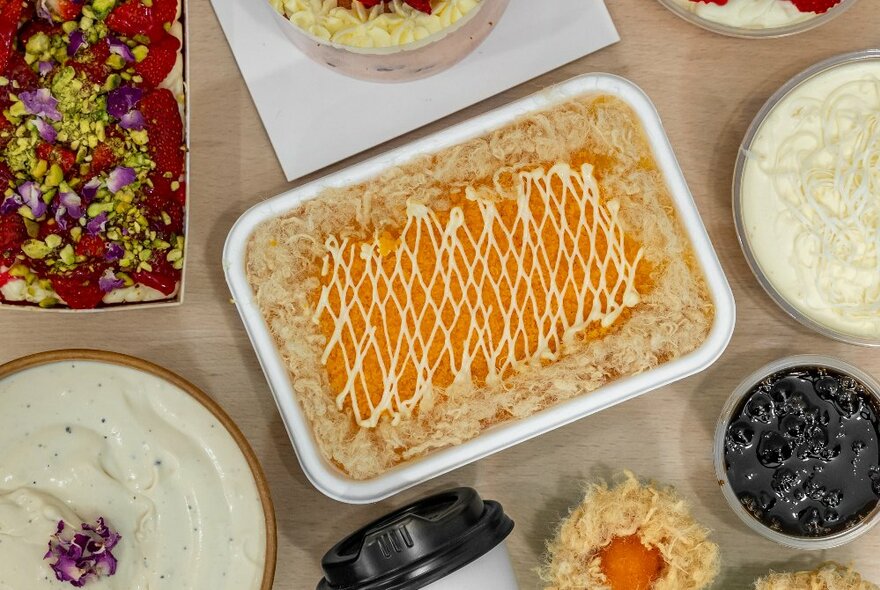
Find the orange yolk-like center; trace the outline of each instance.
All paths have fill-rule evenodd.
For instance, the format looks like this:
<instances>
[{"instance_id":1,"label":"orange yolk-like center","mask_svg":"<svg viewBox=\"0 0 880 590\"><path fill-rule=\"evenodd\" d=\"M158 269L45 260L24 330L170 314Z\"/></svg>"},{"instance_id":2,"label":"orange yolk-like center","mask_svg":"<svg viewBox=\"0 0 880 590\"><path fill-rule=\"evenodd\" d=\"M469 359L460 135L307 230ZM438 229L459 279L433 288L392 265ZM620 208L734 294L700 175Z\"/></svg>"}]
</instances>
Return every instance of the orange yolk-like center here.
<instances>
[{"instance_id":1,"label":"orange yolk-like center","mask_svg":"<svg viewBox=\"0 0 880 590\"><path fill-rule=\"evenodd\" d=\"M612 590L649 590L661 574L665 565L665 561L658 549L654 547L649 548L644 545L637 534L625 537L616 537L605 547L600 552L600 567Z\"/></svg>"}]
</instances>

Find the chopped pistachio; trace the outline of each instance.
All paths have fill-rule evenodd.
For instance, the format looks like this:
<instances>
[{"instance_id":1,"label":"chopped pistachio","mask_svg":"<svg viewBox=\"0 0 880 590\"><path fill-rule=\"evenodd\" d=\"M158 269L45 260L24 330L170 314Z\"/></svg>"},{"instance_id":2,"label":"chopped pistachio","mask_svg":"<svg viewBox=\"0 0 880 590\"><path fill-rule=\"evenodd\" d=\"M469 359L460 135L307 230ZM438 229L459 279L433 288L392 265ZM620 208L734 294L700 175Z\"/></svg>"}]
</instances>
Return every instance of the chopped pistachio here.
<instances>
[{"instance_id":1,"label":"chopped pistachio","mask_svg":"<svg viewBox=\"0 0 880 590\"><path fill-rule=\"evenodd\" d=\"M22 218L26 229L26 232L30 238L38 238L40 225L36 221L26 218Z\"/></svg>"},{"instance_id":2,"label":"chopped pistachio","mask_svg":"<svg viewBox=\"0 0 880 590\"><path fill-rule=\"evenodd\" d=\"M125 286L133 286L134 282L131 276L126 273L122 272L117 272L116 274L117 278L122 280Z\"/></svg>"},{"instance_id":3,"label":"chopped pistachio","mask_svg":"<svg viewBox=\"0 0 880 590\"><path fill-rule=\"evenodd\" d=\"M59 303L58 299L54 297L47 297L39 301L38 306L42 308L48 308L53 307Z\"/></svg>"},{"instance_id":4,"label":"chopped pistachio","mask_svg":"<svg viewBox=\"0 0 880 590\"><path fill-rule=\"evenodd\" d=\"M64 179L64 173L61 167L57 163L53 163L45 180L45 183L49 186L58 186ZM42 163L46 161L41 160Z\"/></svg>"},{"instance_id":5,"label":"chopped pistachio","mask_svg":"<svg viewBox=\"0 0 880 590\"><path fill-rule=\"evenodd\" d=\"M45 245L52 249L54 249L61 245L63 239L59 235L55 234L48 234L45 239Z\"/></svg>"},{"instance_id":6,"label":"chopped pistachio","mask_svg":"<svg viewBox=\"0 0 880 590\"><path fill-rule=\"evenodd\" d=\"M93 218L97 216L103 212L110 212L113 208L113 202L94 202L89 205L87 209L87 213L88 217Z\"/></svg>"},{"instance_id":7,"label":"chopped pistachio","mask_svg":"<svg viewBox=\"0 0 880 590\"><path fill-rule=\"evenodd\" d=\"M138 258L142 261L148 261L152 255L152 251L149 249L143 249L138 253Z\"/></svg>"},{"instance_id":8,"label":"chopped pistachio","mask_svg":"<svg viewBox=\"0 0 880 590\"><path fill-rule=\"evenodd\" d=\"M72 245L67 244L60 250L59 255L60 259L67 265L73 265L76 261L76 256Z\"/></svg>"},{"instance_id":9,"label":"chopped pistachio","mask_svg":"<svg viewBox=\"0 0 880 590\"><path fill-rule=\"evenodd\" d=\"M69 34L77 29L78 25L76 21L67 21L62 24L62 29L65 33Z\"/></svg>"},{"instance_id":10,"label":"chopped pistachio","mask_svg":"<svg viewBox=\"0 0 880 590\"><path fill-rule=\"evenodd\" d=\"M174 262L182 259L183 255L182 250L175 248L168 252L165 259L169 262Z\"/></svg>"},{"instance_id":11,"label":"chopped pistachio","mask_svg":"<svg viewBox=\"0 0 880 590\"><path fill-rule=\"evenodd\" d=\"M81 238L82 234L82 228L77 226L73 227L70 231L70 235L73 241L75 242L79 242Z\"/></svg>"},{"instance_id":12,"label":"chopped pistachio","mask_svg":"<svg viewBox=\"0 0 880 590\"><path fill-rule=\"evenodd\" d=\"M51 252L51 248L47 244L42 241L34 239L32 239L23 243L21 247L23 252L30 258L35 259L42 259Z\"/></svg>"},{"instance_id":13,"label":"chopped pistachio","mask_svg":"<svg viewBox=\"0 0 880 590\"><path fill-rule=\"evenodd\" d=\"M181 259L176 261L172 264L173 268L177 270L181 270L183 267L184 261L185 260Z\"/></svg>"},{"instance_id":14,"label":"chopped pistachio","mask_svg":"<svg viewBox=\"0 0 880 590\"><path fill-rule=\"evenodd\" d=\"M137 62L142 62L147 56L149 52L148 46L144 45L138 45L131 50Z\"/></svg>"},{"instance_id":15,"label":"chopped pistachio","mask_svg":"<svg viewBox=\"0 0 880 590\"><path fill-rule=\"evenodd\" d=\"M111 54L106 60L106 64L112 68L116 70L120 70L125 68L126 64L125 59L121 56L117 54Z\"/></svg>"},{"instance_id":16,"label":"chopped pistachio","mask_svg":"<svg viewBox=\"0 0 880 590\"><path fill-rule=\"evenodd\" d=\"M27 266L19 264L15 264L8 272L12 277L22 278L26 277L31 273Z\"/></svg>"}]
</instances>

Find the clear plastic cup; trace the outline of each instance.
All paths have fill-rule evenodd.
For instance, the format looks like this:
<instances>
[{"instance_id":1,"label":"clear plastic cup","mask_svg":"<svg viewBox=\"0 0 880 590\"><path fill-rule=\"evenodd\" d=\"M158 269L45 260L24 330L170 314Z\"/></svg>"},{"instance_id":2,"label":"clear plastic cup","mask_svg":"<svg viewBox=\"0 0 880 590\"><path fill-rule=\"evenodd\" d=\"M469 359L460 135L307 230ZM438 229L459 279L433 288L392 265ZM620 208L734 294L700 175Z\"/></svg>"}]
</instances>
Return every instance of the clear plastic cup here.
<instances>
[{"instance_id":1,"label":"clear plastic cup","mask_svg":"<svg viewBox=\"0 0 880 590\"><path fill-rule=\"evenodd\" d=\"M506 9L510 0L483 0L477 6L452 25L420 41L398 46L381 48L360 48L341 44L317 37L292 22L275 10L271 9L283 32L297 48L314 61L336 71L358 79L380 82L404 82L431 76L449 68L463 59L478 47L495 27Z\"/></svg>"},{"instance_id":2,"label":"clear plastic cup","mask_svg":"<svg viewBox=\"0 0 880 590\"><path fill-rule=\"evenodd\" d=\"M680 5L676 0L660 0L658 1L675 14L685 20L707 30L720 34L733 37L753 39L777 38L801 33L818 27L837 17L852 6L858 0L843 0L836 6L826 12L804 21L784 26L763 28L755 28L732 26L704 18Z\"/></svg>"},{"instance_id":3,"label":"clear plastic cup","mask_svg":"<svg viewBox=\"0 0 880 590\"><path fill-rule=\"evenodd\" d=\"M734 391L725 404L716 427L714 449L714 461L716 478L720 485L724 496L734 513L753 531L767 539L788 547L803 550L827 550L847 544L864 535L880 521L880 502L866 517L853 527L830 535L819 537L806 537L790 535L774 531L749 513L738 499L729 482L725 457L725 442L726 432L734 413L743 400L756 385L768 377L778 372L797 367L816 367L833 369L851 377L865 386L872 394L878 407L880 407L880 383L871 376L849 363L830 357L819 355L793 355L767 364L745 378Z\"/></svg>"}]
</instances>

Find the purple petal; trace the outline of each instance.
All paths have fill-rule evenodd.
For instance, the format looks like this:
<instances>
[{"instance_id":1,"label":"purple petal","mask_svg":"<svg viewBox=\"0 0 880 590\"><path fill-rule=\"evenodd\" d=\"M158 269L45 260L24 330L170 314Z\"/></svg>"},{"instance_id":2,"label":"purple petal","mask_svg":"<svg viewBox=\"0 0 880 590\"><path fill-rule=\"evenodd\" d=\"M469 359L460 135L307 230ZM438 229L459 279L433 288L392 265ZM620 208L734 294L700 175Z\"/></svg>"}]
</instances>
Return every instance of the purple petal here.
<instances>
[{"instance_id":1,"label":"purple petal","mask_svg":"<svg viewBox=\"0 0 880 590\"><path fill-rule=\"evenodd\" d=\"M114 37L110 36L107 38L111 54L112 53L121 56L128 63L134 62L135 58L130 48L125 43Z\"/></svg>"},{"instance_id":2,"label":"purple petal","mask_svg":"<svg viewBox=\"0 0 880 590\"><path fill-rule=\"evenodd\" d=\"M107 100L107 112L112 116L118 119L123 117L127 113L134 108L140 100L143 93L141 89L131 86L122 86L109 93Z\"/></svg>"},{"instance_id":3,"label":"purple petal","mask_svg":"<svg viewBox=\"0 0 880 590\"><path fill-rule=\"evenodd\" d=\"M43 116L56 121L61 120L61 115L57 108L58 101L53 97L47 88L41 88L36 90L21 92L18 96L24 105L27 113L34 115Z\"/></svg>"},{"instance_id":4,"label":"purple petal","mask_svg":"<svg viewBox=\"0 0 880 590\"><path fill-rule=\"evenodd\" d=\"M54 68L54 63L47 61L40 61L38 65L38 69L41 76L45 76L51 72Z\"/></svg>"},{"instance_id":5,"label":"purple petal","mask_svg":"<svg viewBox=\"0 0 880 590\"><path fill-rule=\"evenodd\" d=\"M67 51L69 57L73 57L83 45L87 45L85 39L83 32L78 29L70 33L69 38L69 43Z\"/></svg>"},{"instance_id":6,"label":"purple petal","mask_svg":"<svg viewBox=\"0 0 880 590\"><path fill-rule=\"evenodd\" d=\"M99 279L98 283L101 290L106 293L122 287L124 286L124 281L116 277L112 270L107 269ZM115 570L115 562L114 564L114 572Z\"/></svg>"},{"instance_id":7,"label":"purple petal","mask_svg":"<svg viewBox=\"0 0 880 590\"><path fill-rule=\"evenodd\" d=\"M111 262L117 261L122 258L124 254L124 250L121 245L115 242L111 242L108 246L104 257L106 261Z\"/></svg>"},{"instance_id":8,"label":"purple petal","mask_svg":"<svg viewBox=\"0 0 880 590\"><path fill-rule=\"evenodd\" d=\"M132 110L120 118L120 126L125 129L130 130L136 130L138 131L143 129L145 125L145 120L141 112L137 110Z\"/></svg>"},{"instance_id":9,"label":"purple petal","mask_svg":"<svg viewBox=\"0 0 880 590\"><path fill-rule=\"evenodd\" d=\"M33 120L41 138L48 143L55 143L57 136L57 132L53 126L41 118Z\"/></svg>"},{"instance_id":10,"label":"purple petal","mask_svg":"<svg viewBox=\"0 0 880 590\"><path fill-rule=\"evenodd\" d=\"M52 16L47 7L45 0L38 0L36 3L37 6L36 9L38 16L52 23L54 22Z\"/></svg>"},{"instance_id":11,"label":"purple petal","mask_svg":"<svg viewBox=\"0 0 880 590\"><path fill-rule=\"evenodd\" d=\"M27 205L30 209L35 218L39 218L46 214L47 209L47 205L42 199L42 193L39 188L34 182L28 181L18 187L18 192L22 199L23 204Z\"/></svg>"},{"instance_id":12,"label":"purple petal","mask_svg":"<svg viewBox=\"0 0 880 590\"><path fill-rule=\"evenodd\" d=\"M54 218L59 228L63 230L67 230L69 226L68 222L65 216L67 211L64 206L60 206L56 209Z\"/></svg>"},{"instance_id":13,"label":"purple petal","mask_svg":"<svg viewBox=\"0 0 880 590\"><path fill-rule=\"evenodd\" d=\"M75 193L71 191L66 191L61 193L59 198L60 202L64 207L71 218L76 219L81 218L83 214L82 207L82 199Z\"/></svg>"},{"instance_id":14,"label":"purple petal","mask_svg":"<svg viewBox=\"0 0 880 590\"><path fill-rule=\"evenodd\" d=\"M82 197L85 199L86 203L90 202L96 195L98 190L101 185L101 181L96 178L93 178L83 186L81 190Z\"/></svg>"},{"instance_id":15,"label":"purple petal","mask_svg":"<svg viewBox=\"0 0 880 590\"><path fill-rule=\"evenodd\" d=\"M86 226L86 230L89 235L96 235L103 231L104 231L108 216L106 212L101 212L101 213L89 221Z\"/></svg>"},{"instance_id":16,"label":"purple petal","mask_svg":"<svg viewBox=\"0 0 880 590\"><path fill-rule=\"evenodd\" d=\"M6 198L0 205L0 215L5 215L16 211L20 208L23 203L20 195L16 194Z\"/></svg>"},{"instance_id":17,"label":"purple petal","mask_svg":"<svg viewBox=\"0 0 880 590\"><path fill-rule=\"evenodd\" d=\"M65 526L63 521L59 522L56 533L49 540L49 550L44 559L56 558L51 565L58 581L70 583L73 587L83 587L88 582L94 579L115 574L117 567L117 561L110 551L122 539L117 533L110 530L100 518L95 526L83 524L81 531L74 531L70 539L64 535ZM112 272L108 270L99 280L99 284L104 280L116 282Z\"/></svg>"},{"instance_id":18,"label":"purple petal","mask_svg":"<svg viewBox=\"0 0 880 590\"><path fill-rule=\"evenodd\" d=\"M134 169L128 167L120 166L110 172L107 183L107 186L111 193L116 193L123 188L133 183L136 179L136 175Z\"/></svg>"}]
</instances>

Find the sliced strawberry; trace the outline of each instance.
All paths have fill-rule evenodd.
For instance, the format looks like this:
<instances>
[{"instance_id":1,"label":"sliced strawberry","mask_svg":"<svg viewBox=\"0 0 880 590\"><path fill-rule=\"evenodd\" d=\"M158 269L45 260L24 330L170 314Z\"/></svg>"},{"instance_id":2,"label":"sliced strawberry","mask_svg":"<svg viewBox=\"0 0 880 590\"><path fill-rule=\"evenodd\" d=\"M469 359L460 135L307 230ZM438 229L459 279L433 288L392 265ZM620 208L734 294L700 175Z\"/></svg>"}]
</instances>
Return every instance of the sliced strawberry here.
<instances>
[{"instance_id":1,"label":"sliced strawberry","mask_svg":"<svg viewBox=\"0 0 880 590\"><path fill-rule=\"evenodd\" d=\"M36 154L39 159L45 160L50 164L58 164L61 168L65 175L69 173L75 164L76 158L76 154L70 150L59 145L54 146L44 142L38 145L36 149Z\"/></svg>"},{"instance_id":2,"label":"sliced strawberry","mask_svg":"<svg viewBox=\"0 0 880 590\"><path fill-rule=\"evenodd\" d=\"M3 196L6 190L14 186L15 177L14 175L6 163L0 160L0 201L2 201L4 197Z\"/></svg>"},{"instance_id":3,"label":"sliced strawberry","mask_svg":"<svg viewBox=\"0 0 880 590\"><path fill-rule=\"evenodd\" d=\"M118 159L112 149L105 144L99 144L92 153L92 159L89 173L87 176L87 180L111 169L116 163Z\"/></svg>"},{"instance_id":4,"label":"sliced strawberry","mask_svg":"<svg viewBox=\"0 0 880 590\"><path fill-rule=\"evenodd\" d=\"M133 273L132 277L136 282L154 289L166 295L171 295L176 289L181 277L181 271L173 268L172 264L167 261L164 255L160 254L150 259L151 271L138 271Z\"/></svg>"},{"instance_id":5,"label":"sliced strawberry","mask_svg":"<svg viewBox=\"0 0 880 590\"><path fill-rule=\"evenodd\" d=\"M54 11L56 19L62 22L71 21L78 18L82 10L82 2L78 3L72 0L56 0Z\"/></svg>"},{"instance_id":6,"label":"sliced strawberry","mask_svg":"<svg viewBox=\"0 0 880 590\"><path fill-rule=\"evenodd\" d=\"M180 41L172 35L165 33L160 39L150 44L147 57L142 61L135 64L134 69L144 80L146 88L155 87L162 83L171 71L176 63L178 51L180 47Z\"/></svg>"},{"instance_id":7,"label":"sliced strawberry","mask_svg":"<svg viewBox=\"0 0 880 590\"><path fill-rule=\"evenodd\" d=\"M178 8L178 0L153 0L153 5L152 7L156 21L163 25L172 23L177 18Z\"/></svg>"},{"instance_id":8,"label":"sliced strawberry","mask_svg":"<svg viewBox=\"0 0 880 590\"><path fill-rule=\"evenodd\" d=\"M432 8L430 0L405 0L406 4L410 5L413 8L427 14L432 14Z\"/></svg>"},{"instance_id":9,"label":"sliced strawberry","mask_svg":"<svg viewBox=\"0 0 880 590\"><path fill-rule=\"evenodd\" d=\"M60 227L58 225L53 218L50 218L40 223L37 237L43 241L48 235L57 235L67 239L68 232Z\"/></svg>"},{"instance_id":10,"label":"sliced strawberry","mask_svg":"<svg viewBox=\"0 0 880 590\"><path fill-rule=\"evenodd\" d=\"M106 249L106 245L104 241L100 236L94 235L84 235L76 246L75 251L77 255L96 258L104 256Z\"/></svg>"},{"instance_id":11,"label":"sliced strawberry","mask_svg":"<svg viewBox=\"0 0 880 590\"><path fill-rule=\"evenodd\" d=\"M818 14L823 14L841 2L841 0L791 0L798 10L803 13L810 12Z\"/></svg>"},{"instance_id":12,"label":"sliced strawberry","mask_svg":"<svg viewBox=\"0 0 880 590\"><path fill-rule=\"evenodd\" d=\"M166 3L162 3L162 9L158 10L153 7L148 7L139 0L130 0L116 7L106 18L105 22L110 29L119 34L132 38L139 34L147 36L152 40L159 39L165 32L164 23L161 19L167 15Z\"/></svg>"},{"instance_id":13,"label":"sliced strawberry","mask_svg":"<svg viewBox=\"0 0 880 590\"><path fill-rule=\"evenodd\" d=\"M98 281L99 273L95 274L94 270L77 268L71 275L56 275L49 278L56 293L71 309L91 309L97 307L102 301L104 294L99 285Z\"/></svg>"},{"instance_id":14,"label":"sliced strawberry","mask_svg":"<svg viewBox=\"0 0 880 590\"><path fill-rule=\"evenodd\" d=\"M92 83L103 85L110 73L110 69L106 62L110 55L109 44L105 38L77 52L75 60L67 62L76 70L83 73Z\"/></svg>"},{"instance_id":15,"label":"sliced strawberry","mask_svg":"<svg viewBox=\"0 0 880 590\"><path fill-rule=\"evenodd\" d=\"M23 242L28 238L22 217L16 213L9 213L4 215L0 215L0 254L11 251L17 251Z\"/></svg>"},{"instance_id":16,"label":"sliced strawberry","mask_svg":"<svg viewBox=\"0 0 880 590\"><path fill-rule=\"evenodd\" d=\"M14 42L21 18L22 14L23 2L20 0L0 0L0 74L5 73L11 54L12 56Z\"/></svg>"},{"instance_id":17,"label":"sliced strawberry","mask_svg":"<svg viewBox=\"0 0 880 590\"><path fill-rule=\"evenodd\" d=\"M183 125L177 101L169 89L156 89L144 95L139 106L145 120L145 126L148 136L148 149L152 159L156 165L154 173L176 181L182 175L184 166L183 137Z\"/></svg>"},{"instance_id":18,"label":"sliced strawberry","mask_svg":"<svg viewBox=\"0 0 880 590\"><path fill-rule=\"evenodd\" d=\"M5 76L11 80L18 83L18 91L36 89L39 84L39 78L36 74L26 62L20 53L13 51L8 58Z\"/></svg>"}]
</instances>

